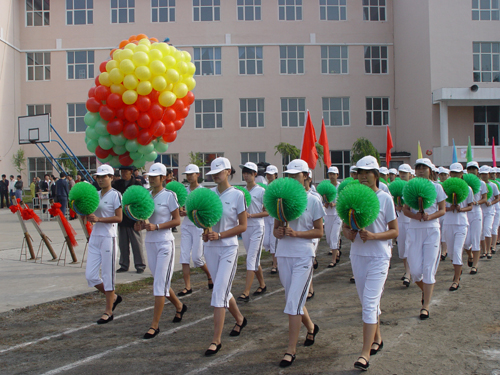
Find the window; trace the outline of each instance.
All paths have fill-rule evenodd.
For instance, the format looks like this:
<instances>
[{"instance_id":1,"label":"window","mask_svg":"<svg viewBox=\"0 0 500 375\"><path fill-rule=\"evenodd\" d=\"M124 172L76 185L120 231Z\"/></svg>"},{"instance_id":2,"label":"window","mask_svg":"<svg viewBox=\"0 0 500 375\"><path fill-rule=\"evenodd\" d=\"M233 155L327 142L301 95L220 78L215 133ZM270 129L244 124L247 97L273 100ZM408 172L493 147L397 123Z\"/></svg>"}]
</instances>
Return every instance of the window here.
<instances>
[{"instance_id":1,"label":"window","mask_svg":"<svg viewBox=\"0 0 500 375\"><path fill-rule=\"evenodd\" d=\"M175 0L151 0L152 18L152 22L175 22Z\"/></svg>"},{"instance_id":2,"label":"window","mask_svg":"<svg viewBox=\"0 0 500 375\"><path fill-rule=\"evenodd\" d=\"M31 105L27 105L27 115L30 116L39 115L49 113L47 114L51 114L51 105L49 104L40 104L36 105L35 104Z\"/></svg>"},{"instance_id":3,"label":"window","mask_svg":"<svg viewBox=\"0 0 500 375\"><path fill-rule=\"evenodd\" d=\"M264 101L263 97L258 99L240 99L240 127L245 128L249 128L264 127Z\"/></svg>"},{"instance_id":4,"label":"window","mask_svg":"<svg viewBox=\"0 0 500 375\"><path fill-rule=\"evenodd\" d=\"M300 127L304 126L305 122L306 109L305 106L305 98L281 98L281 109L282 127Z\"/></svg>"},{"instance_id":5,"label":"window","mask_svg":"<svg viewBox=\"0 0 500 375\"><path fill-rule=\"evenodd\" d=\"M363 20L372 21L386 21L386 0L363 0Z\"/></svg>"},{"instance_id":6,"label":"window","mask_svg":"<svg viewBox=\"0 0 500 375\"><path fill-rule=\"evenodd\" d=\"M280 46L280 74L304 74L304 46Z\"/></svg>"},{"instance_id":7,"label":"window","mask_svg":"<svg viewBox=\"0 0 500 375\"><path fill-rule=\"evenodd\" d=\"M29 180L27 181L32 181L34 177L40 177L43 181L45 173L49 175L53 173L53 167L50 160L44 157L28 157L28 172Z\"/></svg>"},{"instance_id":8,"label":"window","mask_svg":"<svg viewBox=\"0 0 500 375\"><path fill-rule=\"evenodd\" d=\"M84 117L87 111L86 108L85 103L67 103L68 117L68 132L72 133L77 132L85 132L87 127L84 121Z\"/></svg>"},{"instance_id":9,"label":"window","mask_svg":"<svg viewBox=\"0 0 500 375\"><path fill-rule=\"evenodd\" d=\"M289 21L302 20L302 0L278 0L279 8L279 20L285 20Z\"/></svg>"},{"instance_id":10,"label":"window","mask_svg":"<svg viewBox=\"0 0 500 375\"><path fill-rule=\"evenodd\" d=\"M244 75L250 75L263 74L263 48L250 46L251 47L238 47L239 55L239 74Z\"/></svg>"},{"instance_id":11,"label":"window","mask_svg":"<svg viewBox=\"0 0 500 375\"><path fill-rule=\"evenodd\" d=\"M202 100L195 100L195 129L205 129L222 128L222 99L204 99Z\"/></svg>"},{"instance_id":12,"label":"window","mask_svg":"<svg viewBox=\"0 0 500 375\"><path fill-rule=\"evenodd\" d=\"M220 21L220 0L193 0L193 21Z\"/></svg>"},{"instance_id":13,"label":"window","mask_svg":"<svg viewBox=\"0 0 500 375\"><path fill-rule=\"evenodd\" d=\"M26 26L46 26L50 25L50 0L26 0Z\"/></svg>"},{"instance_id":14,"label":"window","mask_svg":"<svg viewBox=\"0 0 500 375\"><path fill-rule=\"evenodd\" d=\"M499 20L499 0L472 0L472 20Z\"/></svg>"},{"instance_id":15,"label":"window","mask_svg":"<svg viewBox=\"0 0 500 375\"><path fill-rule=\"evenodd\" d=\"M323 118L325 122L325 126L347 126L350 124L349 97L323 97L322 102Z\"/></svg>"},{"instance_id":16,"label":"window","mask_svg":"<svg viewBox=\"0 0 500 375\"><path fill-rule=\"evenodd\" d=\"M320 0L320 20L346 20L346 0Z\"/></svg>"},{"instance_id":17,"label":"window","mask_svg":"<svg viewBox=\"0 0 500 375\"><path fill-rule=\"evenodd\" d=\"M474 82L500 82L500 43L498 42L490 43L492 42L473 42L473 76Z\"/></svg>"},{"instance_id":18,"label":"window","mask_svg":"<svg viewBox=\"0 0 500 375\"><path fill-rule=\"evenodd\" d=\"M349 169L350 171L350 163L351 155L350 150L338 150L332 151L331 149L330 154L332 164L330 165L337 167L339 171L338 179L342 180L350 176ZM324 166L324 178L328 178L327 172L329 167Z\"/></svg>"},{"instance_id":19,"label":"window","mask_svg":"<svg viewBox=\"0 0 500 375\"><path fill-rule=\"evenodd\" d=\"M94 79L94 51L67 51L67 79Z\"/></svg>"},{"instance_id":20,"label":"window","mask_svg":"<svg viewBox=\"0 0 500 375\"><path fill-rule=\"evenodd\" d=\"M261 0L237 0L237 10L238 20L251 21L257 20L261 20Z\"/></svg>"},{"instance_id":21,"label":"window","mask_svg":"<svg viewBox=\"0 0 500 375\"><path fill-rule=\"evenodd\" d=\"M370 74L388 74L388 63L387 46L365 46L364 50L365 62L365 73Z\"/></svg>"},{"instance_id":22,"label":"window","mask_svg":"<svg viewBox=\"0 0 500 375\"><path fill-rule=\"evenodd\" d=\"M67 25L82 25L93 24L93 0L66 0L66 21Z\"/></svg>"},{"instance_id":23,"label":"window","mask_svg":"<svg viewBox=\"0 0 500 375\"><path fill-rule=\"evenodd\" d=\"M373 125L377 126L384 125L389 125L389 98L385 97L366 97L366 125Z\"/></svg>"},{"instance_id":24,"label":"window","mask_svg":"<svg viewBox=\"0 0 500 375\"><path fill-rule=\"evenodd\" d=\"M50 71L51 57L50 52L37 52L33 53L27 53L27 81L40 80L50 80Z\"/></svg>"},{"instance_id":25,"label":"window","mask_svg":"<svg viewBox=\"0 0 500 375\"><path fill-rule=\"evenodd\" d=\"M85 168L90 174L93 174L97 172L97 160L96 156L76 156Z\"/></svg>"},{"instance_id":26,"label":"window","mask_svg":"<svg viewBox=\"0 0 500 375\"><path fill-rule=\"evenodd\" d=\"M175 180L179 181L178 176L179 178L179 154L175 153L176 154L159 154L155 161L155 163L161 163L165 165L167 169L172 169Z\"/></svg>"},{"instance_id":27,"label":"window","mask_svg":"<svg viewBox=\"0 0 500 375\"><path fill-rule=\"evenodd\" d=\"M198 153L198 155L201 159L203 162L203 166L200 167L200 175L204 180L206 182L213 182L212 176L210 175L206 175L206 173L210 171L210 166L212 161L218 157L223 157L225 153L221 152L214 153L216 152L212 153Z\"/></svg>"},{"instance_id":28,"label":"window","mask_svg":"<svg viewBox=\"0 0 500 375\"><path fill-rule=\"evenodd\" d=\"M196 71L195 75L221 75L221 47L194 47L194 63L196 67Z\"/></svg>"},{"instance_id":29,"label":"window","mask_svg":"<svg viewBox=\"0 0 500 375\"><path fill-rule=\"evenodd\" d=\"M111 0L111 23L135 23L135 0Z\"/></svg>"},{"instance_id":30,"label":"window","mask_svg":"<svg viewBox=\"0 0 500 375\"><path fill-rule=\"evenodd\" d=\"M321 46L321 74L348 74L348 46Z\"/></svg>"},{"instance_id":31,"label":"window","mask_svg":"<svg viewBox=\"0 0 500 375\"><path fill-rule=\"evenodd\" d=\"M500 120L500 106L474 106L474 137L476 146L481 146L492 145L492 139L495 138L495 143L498 145Z\"/></svg>"}]
</instances>

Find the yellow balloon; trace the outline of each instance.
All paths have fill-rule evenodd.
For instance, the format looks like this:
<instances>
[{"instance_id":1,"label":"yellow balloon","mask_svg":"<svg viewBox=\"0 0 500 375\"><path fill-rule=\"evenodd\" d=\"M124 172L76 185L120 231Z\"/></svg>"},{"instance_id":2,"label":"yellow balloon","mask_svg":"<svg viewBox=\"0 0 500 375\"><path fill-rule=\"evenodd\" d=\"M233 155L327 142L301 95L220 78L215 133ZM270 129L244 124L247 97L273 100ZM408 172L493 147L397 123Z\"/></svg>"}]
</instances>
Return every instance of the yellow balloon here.
<instances>
[{"instance_id":1,"label":"yellow balloon","mask_svg":"<svg viewBox=\"0 0 500 375\"><path fill-rule=\"evenodd\" d=\"M149 58L146 52L138 51L140 52L135 52L133 56L132 55L132 60L136 66L147 66L149 63Z\"/></svg>"},{"instance_id":2,"label":"yellow balloon","mask_svg":"<svg viewBox=\"0 0 500 375\"><path fill-rule=\"evenodd\" d=\"M179 61L176 66L178 71L181 75L186 74L188 71L188 66L186 62L180 61Z\"/></svg>"},{"instance_id":3,"label":"yellow balloon","mask_svg":"<svg viewBox=\"0 0 500 375\"><path fill-rule=\"evenodd\" d=\"M137 87L137 93L140 95L146 95L150 94L153 88L151 82L147 81L143 81L139 83Z\"/></svg>"},{"instance_id":4,"label":"yellow balloon","mask_svg":"<svg viewBox=\"0 0 500 375\"><path fill-rule=\"evenodd\" d=\"M109 73L105 72L101 72L99 76L99 83L102 85L107 86L109 87L112 83L109 77Z\"/></svg>"},{"instance_id":5,"label":"yellow balloon","mask_svg":"<svg viewBox=\"0 0 500 375\"><path fill-rule=\"evenodd\" d=\"M174 86L172 83L168 83L166 89L164 90L168 91L172 91Z\"/></svg>"},{"instance_id":6,"label":"yellow balloon","mask_svg":"<svg viewBox=\"0 0 500 375\"><path fill-rule=\"evenodd\" d=\"M185 62L189 62L191 61L191 57L190 53L186 51L182 51L182 56L183 56L182 60Z\"/></svg>"},{"instance_id":7,"label":"yellow balloon","mask_svg":"<svg viewBox=\"0 0 500 375\"><path fill-rule=\"evenodd\" d=\"M126 91L126 88L121 84L112 84L110 87L111 92L114 93L121 95Z\"/></svg>"},{"instance_id":8,"label":"yellow balloon","mask_svg":"<svg viewBox=\"0 0 500 375\"><path fill-rule=\"evenodd\" d=\"M141 44L136 46L135 52L143 52L148 53L150 49L149 46L143 45L145 44Z\"/></svg>"},{"instance_id":9,"label":"yellow balloon","mask_svg":"<svg viewBox=\"0 0 500 375\"><path fill-rule=\"evenodd\" d=\"M128 43L125 47L124 49L128 49L133 51L133 53L136 49L137 45L133 43Z\"/></svg>"},{"instance_id":10,"label":"yellow balloon","mask_svg":"<svg viewBox=\"0 0 500 375\"><path fill-rule=\"evenodd\" d=\"M136 76L132 74L131 74L124 76L123 84L127 90L133 90L137 87L138 83L138 80Z\"/></svg>"},{"instance_id":11,"label":"yellow balloon","mask_svg":"<svg viewBox=\"0 0 500 375\"><path fill-rule=\"evenodd\" d=\"M130 49L125 49L121 51L120 56L120 60L123 61L125 59L131 59L134 53L135 52Z\"/></svg>"},{"instance_id":12,"label":"yellow balloon","mask_svg":"<svg viewBox=\"0 0 500 375\"><path fill-rule=\"evenodd\" d=\"M188 75L193 76L195 74L196 70L196 65L191 62L187 62L188 69L187 72Z\"/></svg>"},{"instance_id":13,"label":"yellow balloon","mask_svg":"<svg viewBox=\"0 0 500 375\"><path fill-rule=\"evenodd\" d=\"M151 49L149 52L149 60L152 61L157 60L161 60L163 56L163 55L159 49Z\"/></svg>"},{"instance_id":14,"label":"yellow balloon","mask_svg":"<svg viewBox=\"0 0 500 375\"><path fill-rule=\"evenodd\" d=\"M162 76L157 76L153 78L152 82L152 86L155 90L160 92L166 89L167 85L167 83L164 77Z\"/></svg>"},{"instance_id":15,"label":"yellow balloon","mask_svg":"<svg viewBox=\"0 0 500 375\"><path fill-rule=\"evenodd\" d=\"M150 69L152 74L157 75L161 75L165 73L166 72L166 68L164 64L162 62L158 60L155 60L150 63Z\"/></svg>"},{"instance_id":16,"label":"yellow balloon","mask_svg":"<svg viewBox=\"0 0 500 375\"><path fill-rule=\"evenodd\" d=\"M117 68L115 68L110 72L109 73L109 78L113 84L118 84L122 82L124 77L124 76L121 71Z\"/></svg>"},{"instance_id":17,"label":"yellow balloon","mask_svg":"<svg viewBox=\"0 0 500 375\"><path fill-rule=\"evenodd\" d=\"M118 66L118 62L115 60L109 60L106 64L106 70L108 73L115 68L119 67Z\"/></svg>"},{"instance_id":18,"label":"yellow balloon","mask_svg":"<svg viewBox=\"0 0 500 375\"><path fill-rule=\"evenodd\" d=\"M119 56L122 50L120 49L116 49L113 53L113 59L119 62L120 61Z\"/></svg>"},{"instance_id":19,"label":"yellow balloon","mask_svg":"<svg viewBox=\"0 0 500 375\"><path fill-rule=\"evenodd\" d=\"M183 61L183 55L182 51L180 51L176 49L175 50L172 54L172 55L176 60L177 61Z\"/></svg>"},{"instance_id":20,"label":"yellow balloon","mask_svg":"<svg viewBox=\"0 0 500 375\"><path fill-rule=\"evenodd\" d=\"M179 73L174 69L168 69L166 72L166 77L168 82L171 83L175 83L179 81Z\"/></svg>"},{"instance_id":21,"label":"yellow balloon","mask_svg":"<svg viewBox=\"0 0 500 375\"><path fill-rule=\"evenodd\" d=\"M160 95L158 99L159 102L162 106L167 107L168 107L175 103L176 99L177 99L174 93L170 91L163 91Z\"/></svg>"},{"instance_id":22,"label":"yellow balloon","mask_svg":"<svg viewBox=\"0 0 500 375\"><path fill-rule=\"evenodd\" d=\"M131 59L124 59L126 60L122 60L119 64L119 68L121 72L125 75L133 73L135 70L135 66Z\"/></svg>"},{"instance_id":23,"label":"yellow balloon","mask_svg":"<svg viewBox=\"0 0 500 375\"><path fill-rule=\"evenodd\" d=\"M148 40L150 39L144 38L139 41L139 45L145 45L149 47L150 45L151 47L151 42Z\"/></svg>"},{"instance_id":24,"label":"yellow balloon","mask_svg":"<svg viewBox=\"0 0 500 375\"><path fill-rule=\"evenodd\" d=\"M136 91L134 90L128 90L124 92L122 96L122 99L125 104L130 105L135 103L138 97L138 95Z\"/></svg>"},{"instance_id":25,"label":"yellow balloon","mask_svg":"<svg viewBox=\"0 0 500 375\"><path fill-rule=\"evenodd\" d=\"M162 42L160 43L154 43L153 46L154 46L159 50L161 51L164 56L170 54L170 49L167 43Z\"/></svg>"},{"instance_id":26,"label":"yellow balloon","mask_svg":"<svg viewBox=\"0 0 500 375\"><path fill-rule=\"evenodd\" d=\"M146 66L140 66L136 68L135 73L136 76L139 80L144 81L149 80L151 77L151 73L150 69Z\"/></svg>"},{"instance_id":27,"label":"yellow balloon","mask_svg":"<svg viewBox=\"0 0 500 375\"><path fill-rule=\"evenodd\" d=\"M187 87L189 91L193 90L195 88L196 84L196 82L194 78L192 77L187 77L182 80L182 81Z\"/></svg>"},{"instance_id":28,"label":"yellow balloon","mask_svg":"<svg viewBox=\"0 0 500 375\"><path fill-rule=\"evenodd\" d=\"M169 69L175 67L176 63L176 61L172 56L168 55L163 57L162 61L167 69Z\"/></svg>"},{"instance_id":29,"label":"yellow balloon","mask_svg":"<svg viewBox=\"0 0 500 375\"><path fill-rule=\"evenodd\" d=\"M174 87L173 91L177 98L181 98L185 97L188 91L189 91L187 85L179 82L180 83L175 84Z\"/></svg>"}]
</instances>

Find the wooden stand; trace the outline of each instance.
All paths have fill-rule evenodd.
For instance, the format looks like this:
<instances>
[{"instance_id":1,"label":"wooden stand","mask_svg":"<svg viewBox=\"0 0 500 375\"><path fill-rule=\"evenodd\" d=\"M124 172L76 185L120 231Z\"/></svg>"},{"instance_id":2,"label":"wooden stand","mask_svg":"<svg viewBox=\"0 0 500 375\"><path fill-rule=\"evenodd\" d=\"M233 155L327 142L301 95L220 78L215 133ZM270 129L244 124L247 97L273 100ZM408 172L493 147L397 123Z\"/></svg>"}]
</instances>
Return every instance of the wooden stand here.
<instances>
[{"instance_id":1,"label":"wooden stand","mask_svg":"<svg viewBox=\"0 0 500 375\"><path fill-rule=\"evenodd\" d=\"M23 254L23 250L24 250L25 260L28 260L27 257L27 250L29 250L31 258L29 260L35 260L36 262L36 257L34 251L31 237L22 218L21 214L18 210L16 213L23 231L24 235L23 241L21 249L20 260L21 260ZM23 247L26 245L26 248Z\"/></svg>"},{"instance_id":2,"label":"wooden stand","mask_svg":"<svg viewBox=\"0 0 500 375\"><path fill-rule=\"evenodd\" d=\"M60 226L62 232L65 238L65 242L63 243L59 257L58 264L62 260L64 261L64 266L66 263L66 257L67 251L68 249L69 250L72 260L73 261L69 264L77 264L78 262L75 252L68 235L66 233L65 229L59 216L56 216L58 222ZM64 253L64 257L63 260L61 257L64 250L66 250Z\"/></svg>"},{"instance_id":3,"label":"wooden stand","mask_svg":"<svg viewBox=\"0 0 500 375\"><path fill-rule=\"evenodd\" d=\"M52 261L53 261L57 260L57 256L52 246L50 238L44 234L44 233L34 219L30 220L39 234L41 238L37 254L37 258L38 258L38 254L41 250L41 255L40 257L42 263L43 261L42 259L43 255L43 251L44 245L46 246L50 253L52 257Z\"/></svg>"}]
</instances>

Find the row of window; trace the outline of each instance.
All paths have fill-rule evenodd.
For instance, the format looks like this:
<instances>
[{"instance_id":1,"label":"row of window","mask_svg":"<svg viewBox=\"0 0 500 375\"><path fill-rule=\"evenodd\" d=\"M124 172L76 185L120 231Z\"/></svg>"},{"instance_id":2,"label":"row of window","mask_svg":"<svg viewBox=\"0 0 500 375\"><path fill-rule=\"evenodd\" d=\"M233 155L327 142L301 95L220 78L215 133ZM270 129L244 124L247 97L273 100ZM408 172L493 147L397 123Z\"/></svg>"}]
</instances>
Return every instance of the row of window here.
<instances>
[{"instance_id":1,"label":"row of window","mask_svg":"<svg viewBox=\"0 0 500 375\"><path fill-rule=\"evenodd\" d=\"M43 180L45 174L53 174L53 166L52 164L53 160L50 160L44 157L29 157L27 161L28 161L28 174L29 180L27 181L32 181L34 177L39 177ZM97 161L96 156L76 156L82 164L87 170L91 174L95 173L97 169Z\"/></svg>"},{"instance_id":2,"label":"row of window","mask_svg":"<svg viewBox=\"0 0 500 375\"><path fill-rule=\"evenodd\" d=\"M93 25L94 0L66 0L66 25ZM26 0L26 26L50 26L50 0ZM221 0L192 0L192 11L193 21L221 21ZM110 0L111 23L135 23L136 0ZM319 16L320 20L334 21L347 19L347 0L319 0ZM176 22L176 0L151 0L151 22ZM244 21L257 21L262 19L262 0L237 0L237 20ZM303 0L278 0L278 19L285 21L298 21L303 19ZM370 21L386 21L386 0L362 0L363 10L363 20Z\"/></svg>"}]
</instances>

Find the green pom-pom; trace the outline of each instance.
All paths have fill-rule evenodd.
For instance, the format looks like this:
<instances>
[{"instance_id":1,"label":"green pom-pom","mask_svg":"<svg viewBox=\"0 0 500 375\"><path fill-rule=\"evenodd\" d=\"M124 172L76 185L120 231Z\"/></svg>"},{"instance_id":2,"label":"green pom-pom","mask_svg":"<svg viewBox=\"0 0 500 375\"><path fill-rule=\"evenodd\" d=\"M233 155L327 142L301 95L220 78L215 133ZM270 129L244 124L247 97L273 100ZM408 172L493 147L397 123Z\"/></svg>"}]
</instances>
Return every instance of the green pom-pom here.
<instances>
[{"instance_id":1,"label":"green pom-pom","mask_svg":"<svg viewBox=\"0 0 500 375\"><path fill-rule=\"evenodd\" d=\"M351 177L348 177L341 182L337 189L337 195L339 196L343 189L348 185L352 183L357 184L359 184L359 180L356 180Z\"/></svg>"},{"instance_id":2,"label":"green pom-pom","mask_svg":"<svg viewBox=\"0 0 500 375\"><path fill-rule=\"evenodd\" d=\"M459 204L463 202L467 197L469 193L469 189L468 185L465 181L460 178L455 177L451 177L442 183L442 187L447 195L446 201L451 204ZM453 200L453 193L457 197L455 203Z\"/></svg>"},{"instance_id":3,"label":"green pom-pom","mask_svg":"<svg viewBox=\"0 0 500 375\"><path fill-rule=\"evenodd\" d=\"M187 191L184 185L181 183L177 181L173 180L166 185L166 189L167 189L175 193L177 197L178 202L181 207L185 205L186 199L188 195Z\"/></svg>"},{"instance_id":4,"label":"green pom-pom","mask_svg":"<svg viewBox=\"0 0 500 375\"><path fill-rule=\"evenodd\" d=\"M323 198L326 202L330 203L334 201L337 194L337 188L332 184L330 180L323 180L317 187L317 191Z\"/></svg>"},{"instance_id":5,"label":"green pom-pom","mask_svg":"<svg viewBox=\"0 0 500 375\"><path fill-rule=\"evenodd\" d=\"M245 199L247 207L250 206L251 202L251 196L249 192L245 187L239 186L233 186L237 189L243 192L245 196Z\"/></svg>"},{"instance_id":6,"label":"green pom-pom","mask_svg":"<svg viewBox=\"0 0 500 375\"><path fill-rule=\"evenodd\" d=\"M490 199L493 193L492 187L487 183L486 182L486 186L488 190L487 195L487 200L491 200Z\"/></svg>"},{"instance_id":7,"label":"green pom-pom","mask_svg":"<svg viewBox=\"0 0 500 375\"><path fill-rule=\"evenodd\" d=\"M497 187L498 188L500 189L500 183L497 181L493 179L489 180L494 183Z\"/></svg>"},{"instance_id":8,"label":"green pom-pom","mask_svg":"<svg viewBox=\"0 0 500 375\"><path fill-rule=\"evenodd\" d=\"M362 184L351 184L344 189L341 195L338 196L336 206L337 212L342 221L347 224L353 229L357 230L365 228L374 222L379 214L380 204L376 193L370 188ZM350 215L351 209L354 217Z\"/></svg>"},{"instance_id":9,"label":"green pom-pom","mask_svg":"<svg viewBox=\"0 0 500 375\"><path fill-rule=\"evenodd\" d=\"M435 202L437 195L436 189L434 185L430 180L420 177L416 177L409 181L406 185L403 191L403 195L405 203L410 207L416 210L420 210L419 199L422 197L423 209L426 209L432 206Z\"/></svg>"},{"instance_id":10,"label":"green pom-pom","mask_svg":"<svg viewBox=\"0 0 500 375\"><path fill-rule=\"evenodd\" d=\"M463 176L463 180L470 186L473 191L474 194L477 194L480 190L481 186L481 182L479 178L475 175L473 174L464 174Z\"/></svg>"},{"instance_id":11,"label":"green pom-pom","mask_svg":"<svg viewBox=\"0 0 500 375\"><path fill-rule=\"evenodd\" d=\"M81 182L76 184L75 184L69 193L69 197L70 207L76 212L81 215L88 215L93 213L98 208L100 201L99 194L96 189L92 184L85 182Z\"/></svg>"},{"instance_id":12,"label":"green pom-pom","mask_svg":"<svg viewBox=\"0 0 500 375\"><path fill-rule=\"evenodd\" d=\"M186 199L186 210L188 218L199 228L209 228L219 222L222 216L223 208L222 203L217 193L209 189L204 188L200 188L191 192Z\"/></svg>"},{"instance_id":13,"label":"green pom-pom","mask_svg":"<svg viewBox=\"0 0 500 375\"><path fill-rule=\"evenodd\" d=\"M258 185L265 189L267 188L267 185L263 183L259 183L261 182L257 183L257 185Z\"/></svg>"},{"instance_id":14,"label":"green pom-pom","mask_svg":"<svg viewBox=\"0 0 500 375\"><path fill-rule=\"evenodd\" d=\"M404 188L408 182L400 179L396 179L388 187L391 194L393 196L395 205L402 205L404 204L403 193Z\"/></svg>"},{"instance_id":15,"label":"green pom-pom","mask_svg":"<svg viewBox=\"0 0 500 375\"><path fill-rule=\"evenodd\" d=\"M122 200L122 206L125 214L129 217L134 220L146 220L150 218L154 211L155 205L152 197L149 191L143 187L138 185L132 185L124 192Z\"/></svg>"},{"instance_id":16,"label":"green pom-pom","mask_svg":"<svg viewBox=\"0 0 500 375\"><path fill-rule=\"evenodd\" d=\"M305 210L307 206L307 194L303 186L297 181L288 177L275 180L267 188L263 198L264 205L270 216L283 222L288 222L297 219Z\"/></svg>"},{"instance_id":17,"label":"green pom-pom","mask_svg":"<svg viewBox=\"0 0 500 375\"><path fill-rule=\"evenodd\" d=\"M500 183L500 178L497 178L496 181Z\"/></svg>"}]
</instances>

